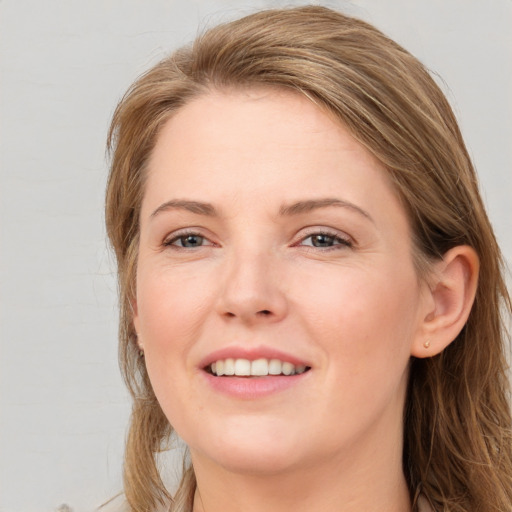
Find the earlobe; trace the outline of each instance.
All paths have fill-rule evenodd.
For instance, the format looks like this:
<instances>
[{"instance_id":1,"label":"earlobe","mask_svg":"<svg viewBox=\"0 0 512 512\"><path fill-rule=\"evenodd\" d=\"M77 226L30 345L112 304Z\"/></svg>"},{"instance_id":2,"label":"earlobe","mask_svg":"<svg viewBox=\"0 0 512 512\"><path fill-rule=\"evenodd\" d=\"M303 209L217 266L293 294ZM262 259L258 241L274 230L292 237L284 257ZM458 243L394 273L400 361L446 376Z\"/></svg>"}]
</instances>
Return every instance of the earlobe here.
<instances>
[{"instance_id":1,"label":"earlobe","mask_svg":"<svg viewBox=\"0 0 512 512\"><path fill-rule=\"evenodd\" d=\"M468 319L475 296L477 287L479 268L479 259L474 249L468 246L457 246L448 251L440 262L435 265L429 290L430 297L428 310L424 312L421 328L412 346L411 355L420 358L430 357L440 353L457 337Z\"/></svg>"}]
</instances>

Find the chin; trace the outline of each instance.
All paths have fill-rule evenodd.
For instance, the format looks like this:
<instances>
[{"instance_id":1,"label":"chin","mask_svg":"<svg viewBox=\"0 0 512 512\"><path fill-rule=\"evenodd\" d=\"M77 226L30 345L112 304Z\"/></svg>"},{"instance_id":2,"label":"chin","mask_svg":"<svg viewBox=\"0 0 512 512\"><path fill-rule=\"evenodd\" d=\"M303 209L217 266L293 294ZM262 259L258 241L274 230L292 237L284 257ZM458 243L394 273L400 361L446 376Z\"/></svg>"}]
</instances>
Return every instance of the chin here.
<instances>
[{"instance_id":1,"label":"chin","mask_svg":"<svg viewBox=\"0 0 512 512\"><path fill-rule=\"evenodd\" d=\"M242 474L265 475L292 470L294 466L298 464L299 455L297 447L306 444L296 440L289 423L285 425L277 425L272 422L242 421L230 428L222 428L217 433L211 432L212 436L207 440L204 436L200 445L194 446L193 442L189 444L193 460L197 457L193 456L200 453L214 463L231 472Z\"/></svg>"}]
</instances>

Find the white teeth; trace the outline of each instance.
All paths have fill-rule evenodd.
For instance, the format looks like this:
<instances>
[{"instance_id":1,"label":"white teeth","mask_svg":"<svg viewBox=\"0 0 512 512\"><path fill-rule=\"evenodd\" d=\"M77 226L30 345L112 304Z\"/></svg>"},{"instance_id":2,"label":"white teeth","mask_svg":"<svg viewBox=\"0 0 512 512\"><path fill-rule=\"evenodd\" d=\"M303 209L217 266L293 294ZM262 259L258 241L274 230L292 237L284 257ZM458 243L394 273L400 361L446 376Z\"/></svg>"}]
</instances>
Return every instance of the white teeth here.
<instances>
[{"instance_id":1,"label":"white teeth","mask_svg":"<svg viewBox=\"0 0 512 512\"><path fill-rule=\"evenodd\" d=\"M231 358L229 358L224 361L224 375L228 375L229 376L235 375L235 360Z\"/></svg>"},{"instance_id":2,"label":"white teeth","mask_svg":"<svg viewBox=\"0 0 512 512\"><path fill-rule=\"evenodd\" d=\"M282 367L282 373L285 375L290 375L295 372L294 371L295 368L293 364L287 362L283 362Z\"/></svg>"},{"instance_id":3,"label":"white teeth","mask_svg":"<svg viewBox=\"0 0 512 512\"><path fill-rule=\"evenodd\" d=\"M272 375L280 375L282 372L282 363L280 360L276 359L271 359L269 363L269 374Z\"/></svg>"},{"instance_id":4,"label":"white teeth","mask_svg":"<svg viewBox=\"0 0 512 512\"><path fill-rule=\"evenodd\" d=\"M268 367L269 365L267 360L265 359L260 359L252 361L251 366L251 375L256 376L265 376L269 374Z\"/></svg>"},{"instance_id":5,"label":"white teeth","mask_svg":"<svg viewBox=\"0 0 512 512\"><path fill-rule=\"evenodd\" d=\"M229 359L214 361L210 366L210 370L213 375L220 376L250 376L259 377L271 375L282 375L289 376L304 373L308 368L304 365L298 365L296 366L289 362L276 359L269 359L262 358L252 361L245 359L241 359L227 358Z\"/></svg>"},{"instance_id":6,"label":"white teeth","mask_svg":"<svg viewBox=\"0 0 512 512\"><path fill-rule=\"evenodd\" d=\"M234 364L235 370L235 375L240 376L250 376L251 374L251 363L249 360L245 359L236 359Z\"/></svg>"}]
</instances>

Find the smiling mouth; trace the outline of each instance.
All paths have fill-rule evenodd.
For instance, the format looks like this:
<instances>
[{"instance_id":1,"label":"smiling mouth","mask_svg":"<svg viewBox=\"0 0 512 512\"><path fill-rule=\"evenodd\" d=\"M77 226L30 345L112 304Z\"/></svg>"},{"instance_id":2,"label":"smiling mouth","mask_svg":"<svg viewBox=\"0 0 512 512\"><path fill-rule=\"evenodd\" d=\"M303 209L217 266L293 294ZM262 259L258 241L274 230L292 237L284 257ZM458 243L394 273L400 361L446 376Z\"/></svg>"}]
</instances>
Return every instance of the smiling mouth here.
<instances>
[{"instance_id":1,"label":"smiling mouth","mask_svg":"<svg viewBox=\"0 0 512 512\"><path fill-rule=\"evenodd\" d=\"M219 377L224 376L251 377L282 376L289 376L302 374L310 370L310 367L303 365L295 365L289 362L276 359L269 359L261 358L252 361L248 359L236 358L228 358L215 361L204 368L204 370L211 375Z\"/></svg>"}]
</instances>

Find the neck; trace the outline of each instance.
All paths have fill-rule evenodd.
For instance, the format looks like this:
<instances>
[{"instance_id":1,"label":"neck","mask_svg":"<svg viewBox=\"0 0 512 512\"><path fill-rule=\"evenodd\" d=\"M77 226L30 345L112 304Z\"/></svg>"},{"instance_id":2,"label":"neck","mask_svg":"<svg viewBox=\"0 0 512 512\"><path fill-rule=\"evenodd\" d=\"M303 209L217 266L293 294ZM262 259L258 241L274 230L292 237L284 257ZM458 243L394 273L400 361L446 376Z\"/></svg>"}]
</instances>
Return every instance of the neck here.
<instances>
[{"instance_id":1,"label":"neck","mask_svg":"<svg viewBox=\"0 0 512 512\"><path fill-rule=\"evenodd\" d=\"M197 487L194 503L194 512L258 512L263 509L269 512L282 512L286 511L303 512L314 510L326 512L411 512L410 498L402 469L400 442L398 448L395 454L368 453L368 457L363 464L359 453L357 458L345 457L341 460L334 458L319 464L297 468L280 473L262 474L242 474L216 467L214 472L207 461L201 460L194 464L197 481Z\"/></svg>"}]
</instances>

